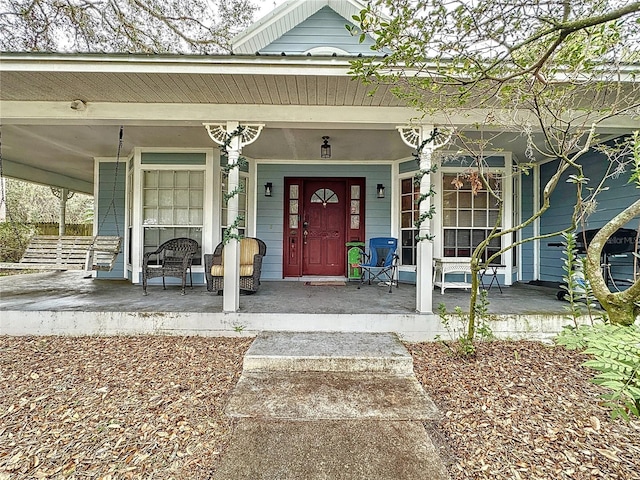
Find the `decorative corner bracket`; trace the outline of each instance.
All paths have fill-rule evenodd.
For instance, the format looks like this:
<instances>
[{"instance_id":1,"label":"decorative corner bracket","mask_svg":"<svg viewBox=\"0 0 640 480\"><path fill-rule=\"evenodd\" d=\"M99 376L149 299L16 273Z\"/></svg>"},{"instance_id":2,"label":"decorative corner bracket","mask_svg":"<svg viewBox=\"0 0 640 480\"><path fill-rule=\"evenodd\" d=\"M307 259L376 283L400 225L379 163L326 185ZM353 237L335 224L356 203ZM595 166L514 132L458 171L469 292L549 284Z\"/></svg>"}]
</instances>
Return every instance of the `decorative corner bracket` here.
<instances>
[{"instance_id":1,"label":"decorative corner bracket","mask_svg":"<svg viewBox=\"0 0 640 480\"><path fill-rule=\"evenodd\" d=\"M240 136L240 148L248 145L254 142L259 136L265 124L243 124ZM227 125L225 124L215 124L203 123L204 126L210 138L216 143L223 146L228 138Z\"/></svg>"},{"instance_id":2,"label":"decorative corner bracket","mask_svg":"<svg viewBox=\"0 0 640 480\"><path fill-rule=\"evenodd\" d=\"M428 138L422 126L416 126L406 125L396 127L404 143L411 148L419 148L424 143L424 139ZM432 148L434 149L439 148L449 142L453 133L453 129L438 127L434 127L433 129L429 134L433 139L427 143L432 143Z\"/></svg>"}]
</instances>

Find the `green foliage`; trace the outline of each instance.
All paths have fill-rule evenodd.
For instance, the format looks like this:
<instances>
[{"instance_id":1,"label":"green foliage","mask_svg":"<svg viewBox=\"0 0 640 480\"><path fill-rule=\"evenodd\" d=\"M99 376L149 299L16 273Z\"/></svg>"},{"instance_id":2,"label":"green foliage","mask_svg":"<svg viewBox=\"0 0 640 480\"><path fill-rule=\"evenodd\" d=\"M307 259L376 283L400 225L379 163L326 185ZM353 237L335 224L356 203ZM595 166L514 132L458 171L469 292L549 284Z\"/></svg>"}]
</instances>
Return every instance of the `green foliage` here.
<instances>
[{"instance_id":1,"label":"green foliage","mask_svg":"<svg viewBox=\"0 0 640 480\"><path fill-rule=\"evenodd\" d=\"M578 258L576 237L574 231L562 233L563 241L563 269L566 273L562 276L564 283L561 288L567 292L565 296L569 303L565 308L568 313L568 317L573 321L574 327L578 327L578 318L586 312L593 319L594 311L596 305L590 283L582 273L586 271L585 264L585 259Z\"/></svg>"},{"instance_id":2,"label":"green foliage","mask_svg":"<svg viewBox=\"0 0 640 480\"><path fill-rule=\"evenodd\" d=\"M593 325L584 325L577 328L573 327L567 327L556 337L556 343L571 349L578 349L593 357L583 364L599 372L593 379L594 383L605 388L610 391L601 396L604 406L611 408L611 415L613 419L621 417L628 421L631 416L640 416L640 329L639 325L622 326L599 323Z\"/></svg>"},{"instance_id":3,"label":"green foliage","mask_svg":"<svg viewBox=\"0 0 640 480\"><path fill-rule=\"evenodd\" d=\"M0 262L18 262L22 256L30 239L35 233L33 227L21 223L3 222L0 225Z\"/></svg>"},{"instance_id":4,"label":"green foliage","mask_svg":"<svg viewBox=\"0 0 640 480\"><path fill-rule=\"evenodd\" d=\"M631 175L628 183L636 183L636 188L640 188L640 131L633 132L632 147L633 166Z\"/></svg>"},{"instance_id":5,"label":"green foliage","mask_svg":"<svg viewBox=\"0 0 640 480\"><path fill-rule=\"evenodd\" d=\"M8 216L15 222L22 223L58 223L60 212L60 199L54 193L50 187L14 179L7 178L6 183L6 204ZM94 201L92 196L79 193L72 193L66 203L66 223L73 224L83 224L92 222Z\"/></svg>"},{"instance_id":6,"label":"green foliage","mask_svg":"<svg viewBox=\"0 0 640 480\"><path fill-rule=\"evenodd\" d=\"M244 215L238 213L236 217L230 225L223 231L223 243L226 244L232 239L240 240L243 236L239 233L239 228L244 221ZM241 137L246 127L239 125L236 129L226 135L224 142L220 147L222 154L228 156L228 149L234 137ZM247 164L246 158L240 156L234 163L223 166L223 173L227 178L232 171L238 169ZM226 206L232 198L244 192L243 185L238 186L224 194L223 199Z\"/></svg>"},{"instance_id":7,"label":"green foliage","mask_svg":"<svg viewBox=\"0 0 640 480\"><path fill-rule=\"evenodd\" d=\"M448 311L444 303L440 303L436 309L442 325L447 332L451 342L444 340L439 335L435 337L448 351L457 356L466 357L475 355L476 349L473 341L493 341L495 338L489 322L495 321L495 316L488 313L488 309L489 303L486 290L482 290L479 295L480 299L476 305L476 325L474 338L470 338L467 334L469 318L464 313L459 306L455 307L453 314ZM454 320L451 315L456 315Z\"/></svg>"}]
</instances>

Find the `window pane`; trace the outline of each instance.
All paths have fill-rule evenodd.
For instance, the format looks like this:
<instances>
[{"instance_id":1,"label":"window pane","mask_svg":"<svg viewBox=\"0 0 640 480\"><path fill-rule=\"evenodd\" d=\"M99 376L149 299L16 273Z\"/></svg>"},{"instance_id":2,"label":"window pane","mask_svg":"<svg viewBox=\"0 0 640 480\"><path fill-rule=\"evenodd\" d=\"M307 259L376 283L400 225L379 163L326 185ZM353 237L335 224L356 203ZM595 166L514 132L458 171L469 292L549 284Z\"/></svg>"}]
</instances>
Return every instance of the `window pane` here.
<instances>
[{"instance_id":1,"label":"window pane","mask_svg":"<svg viewBox=\"0 0 640 480\"><path fill-rule=\"evenodd\" d=\"M172 171L160 171L159 174L159 182L158 186L162 188L162 187L167 188L173 188L174 186L174 172Z\"/></svg>"},{"instance_id":2,"label":"window pane","mask_svg":"<svg viewBox=\"0 0 640 480\"><path fill-rule=\"evenodd\" d=\"M492 210L488 212L488 220L489 226L493 226L497 224L496 223L498 219L498 211L494 210Z\"/></svg>"},{"instance_id":3,"label":"window pane","mask_svg":"<svg viewBox=\"0 0 640 480\"><path fill-rule=\"evenodd\" d=\"M450 191L445 191L443 194L443 208L456 208L457 204L457 194L454 190L454 192Z\"/></svg>"},{"instance_id":4,"label":"window pane","mask_svg":"<svg viewBox=\"0 0 640 480\"><path fill-rule=\"evenodd\" d=\"M443 226L448 227L453 227L457 226L456 217L456 211L454 210L444 210L443 213Z\"/></svg>"},{"instance_id":5,"label":"window pane","mask_svg":"<svg viewBox=\"0 0 640 480\"><path fill-rule=\"evenodd\" d=\"M177 171L175 175L175 187L180 188L188 188L189 186L189 172L185 171Z\"/></svg>"},{"instance_id":6,"label":"window pane","mask_svg":"<svg viewBox=\"0 0 640 480\"><path fill-rule=\"evenodd\" d=\"M460 247L466 247L471 246L471 230L458 230L457 233L457 246Z\"/></svg>"},{"instance_id":7,"label":"window pane","mask_svg":"<svg viewBox=\"0 0 640 480\"><path fill-rule=\"evenodd\" d=\"M473 198L474 204L474 208L483 209L484 209L488 206L487 199L488 193L486 192L478 192L478 194Z\"/></svg>"},{"instance_id":8,"label":"window pane","mask_svg":"<svg viewBox=\"0 0 640 480\"><path fill-rule=\"evenodd\" d=\"M482 230L473 230L472 235L472 242L473 240L472 246L475 247L481 243L486 237L486 231Z\"/></svg>"},{"instance_id":9,"label":"window pane","mask_svg":"<svg viewBox=\"0 0 640 480\"><path fill-rule=\"evenodd\" d=\"M412 214L413 213L410 212L406 213L402 213L401 220L401 228L411 228L413 225L412 218Z\"/></svg>"},{"instance_id":10,"label":"window pane","mask_svg":"<svg viewBox=\"0 0 640 480\"><path fill-rule=\"evenodd\" d=\"M410 178L406 178L408 179L403 179L401 183L401 193L404 194L409 194L413 192L413 180Z\"/></svg>"},{"instance_id":11,"label":"window pane","mask_svg":"<svg viewBox=\"0 0 640 480\"><path fill-rule=\"evenodd\" d=\"M477 210L473 212L473 226L476 227L486 227L487 225L487 215L486 211L482 210L479 211Z\"/></svg>"},{"instance_id":12,"label":"window pane","mask_svg":"<svg viewBox=\"0 0 640 480\"><path fill-rule=\"evenodd\" d=\"M454 230L444 230L444 245L447 246L455 246L456 244L456 231Z\"/></svg>"},{"instance_id":13,"label":"window pane","mask_svg":"<svg viewBox=\"0 0 640 480\"><path fill-rule=\"evenodd\" d=\"M471 202L472 194L471 192L459 192L458 195L458 207L461 208L471 208L472 204Z\"/></svg>"},{"instance_id":14,"label":"window pane","mask_svg":"<svg viewBox=\"0 0 640 480\"><path fill-rule=\"evenodd\" d=\"M158 205L163 207L172 206L173 204L173 191L171 190L161 190L158 192L159 200Z\"/></svg>"},{"instance_id":15,"label":"window pane","mask_svg":"<svg viewBox=\"0 0 640 480\"><path fill-rule=\"evenodd\" d=\"M471 227L472 225L472 219L471 210L460 210L458 213L458 222L457 226L462 227Z\"/></svg>"}]
</instances>

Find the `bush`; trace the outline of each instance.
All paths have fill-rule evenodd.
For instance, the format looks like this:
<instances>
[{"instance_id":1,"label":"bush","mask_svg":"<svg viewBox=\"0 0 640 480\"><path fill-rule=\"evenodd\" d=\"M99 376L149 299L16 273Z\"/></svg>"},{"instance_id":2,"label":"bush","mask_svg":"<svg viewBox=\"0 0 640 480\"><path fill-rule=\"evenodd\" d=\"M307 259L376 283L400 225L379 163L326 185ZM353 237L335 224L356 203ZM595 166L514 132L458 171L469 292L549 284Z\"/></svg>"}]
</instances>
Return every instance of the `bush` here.
<instances>
[{"instance_id":1,"label":"bush","mask_svg":"<svg viewBox=\"0 0 640 480\"><path fill-rule=\"evenodd\" d=\"M585 325L578 327L566 327L556 339L556 342L570 349L579 349L594 357L583 364L599 372L594 378L593 382L611 391L601 396L606 407L611 408L611 415L614 419L620 416L627 420L632 416L640 417L640 329L637 325L625 326L606 324L596 324L592 326Z\"/></svg>"},{"instance_id":2,"label":"bush","mask_svg":"<svg viewBox=\"0 0 640 480\"><path fill-rule=\"evenodd\" d=\"M18 262L21 258L31 237L35 234L33 227L21 223L3 222L0 225L0 262Z\"/></svg>"}]
</instances>

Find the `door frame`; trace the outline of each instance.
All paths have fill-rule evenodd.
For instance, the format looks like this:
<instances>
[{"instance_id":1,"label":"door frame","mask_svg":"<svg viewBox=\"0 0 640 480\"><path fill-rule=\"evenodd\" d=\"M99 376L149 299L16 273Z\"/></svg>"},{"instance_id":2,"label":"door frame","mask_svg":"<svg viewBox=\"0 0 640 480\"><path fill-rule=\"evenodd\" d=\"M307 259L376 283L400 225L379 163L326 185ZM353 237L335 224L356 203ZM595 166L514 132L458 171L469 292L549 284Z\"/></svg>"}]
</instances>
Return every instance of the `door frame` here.
<instances>
[{"instance_id":1,"label":"door frame","mask_svg":"<svg viewBox=\"0 0 640 480\"><path fill-rule=\"evenodd\" d=\"M303 273L303 230L302 226L304 198L306 193L304 185L308 182L329 181L334 182L344 180L346 193L344 223L346 242L360 241L364 243L365 227L365 207L366 181L365 177L284 177L285 192L283 198L283 242L282 271L283 278L301 277ZM345 247L345 263L346 261L346 245Z\"/></svg>"}]
</instances>

